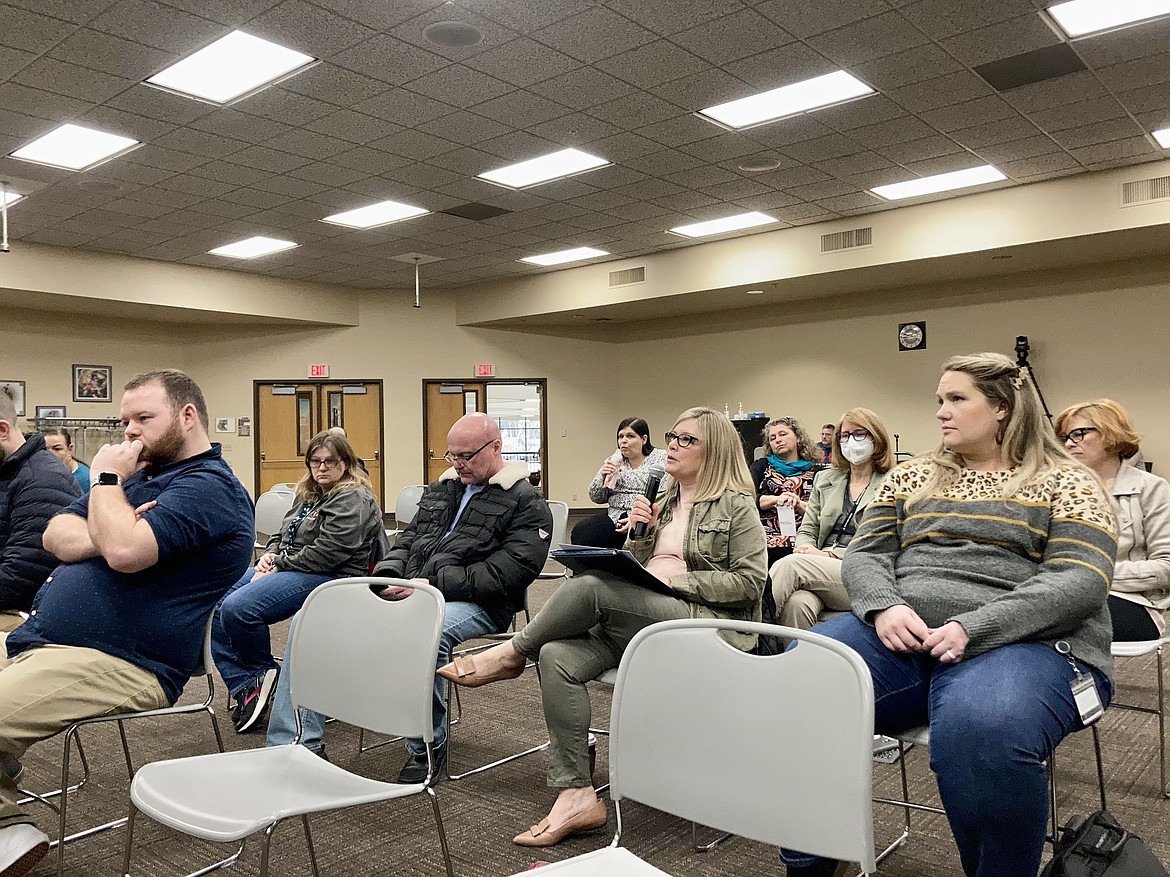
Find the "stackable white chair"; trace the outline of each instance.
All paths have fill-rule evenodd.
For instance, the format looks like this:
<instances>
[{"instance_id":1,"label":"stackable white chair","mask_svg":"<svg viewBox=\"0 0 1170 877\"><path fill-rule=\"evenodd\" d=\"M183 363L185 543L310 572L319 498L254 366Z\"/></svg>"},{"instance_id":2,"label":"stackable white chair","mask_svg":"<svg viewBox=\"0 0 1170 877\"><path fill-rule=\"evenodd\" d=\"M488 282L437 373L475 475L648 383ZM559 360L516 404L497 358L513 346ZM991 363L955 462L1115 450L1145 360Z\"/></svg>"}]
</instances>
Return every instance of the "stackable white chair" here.
<instances>
[{"instance_id":1,"label":"stackable white chair","mask_svg":"<svg viewBox=\"0 0 1170 877\"><path fill-rule=\"evenodd\" d=\"M417 513L419 501L426 489L426 485L412 485L402 488L396 499L395 508L395 529L385 531L392 544L413 520Z\"/></svg>"},{"instance_id":2,"label":"stackable white chair","mask_svg":"<svg viewBox=\"0 0 1170 877\"><path fill-rule=\"evenodd\" d=\"M567 541L567 526L569 511L568 505L561 501L548 501L553 523L550 544L550 549L554 550ZM546 569L539 574L538 579L554 579L566 576L566 569L550 559L546 564ZM550 563L553 568L548 568Z\"/></svg>"},{"instance_id":3,"label":"stackable white chair","mask_svg":"<svg viewBox=\"0 0 1170 877\"><path fill-rule=\"evenodd\" d=\"M79 736L81 729L89 725L116 722L129 778L133 778L135 769L125 728L125 722L140 719L205 713L209 716L219 752L224 752L224 744L213 704L215 667L211 652L211 635L213 614L205 627L200 661L191 677L204 676L207 686L207 697L200 703L180 705L151 710L105 715L80 720L75 722L62 732L63 745L61 786L53 791L40 793L24 790L20 804L38 801L56 811L58 816L58 835L50 846L56 848L56 866L58 877L63 873L65 844L123 826L128 820L122 817L66 835L69 794L81 790L91 778L90 767ZM83 769L82 779L70 786L71 752L74 743ZM59 798L59 804L52 803L54 798Z\"/></svg>"},{"instance_id":4,"label":"stackable white chair","mask_svg":"<svg viewBox=\"0 0 1170 877\"><path fill-rule=\"evenodd\" d=\"M637 634L626 649L618 671L611 714L610 791L616 809L617 831L609 847L546 866L547 875L663 875L661 871L622 847L622 802L627 799L752 840L861 864L863 875L875 872L871 803L873 692L869 669L852 649L815 633L764 624L690 618L651 625ZM799 638L800 646L781 655L753 657L730 646L717 633L722 629ZM724 750L732 739L747 750L764 752L771 741L782 740L803 757L790 759L710 759L711 752Z\"/></svg>"},{"instance_id":5,"label":"stackable white chair","mask_svg":"<svg viewBox=\"0 0 1170 877\"><path fill-rule=\"evenodd\" d=\"M284 518L291 508L295 495L294 490L277 484L257 498L255 509L255 527L256 533L255 548L263 551L269 538L279 532Z\"/></svg>"},{"instance_id":6,"label":"stackable white chair","mask_svg":"<svg viewBox=\"0 0 1170 877\"><path fill-rule=\"evenodd\" d=\"M1155 654L1157 671L1157 708L1123 703L1116 701L1111 702L1110 709L1115 708L1158 715L1160 778L1160 792L1164 798L1170 798L1170 788L1167 783L1166 738L1165 723L1164 649L1170 642L1170 635L1160 639L1147 641L1113 642L1111 650L1114 658L1132 658Z\"/></svg>"},{"instance_id":7,"label":"stackable white chair","mask_svg":"<svg viewBox=\"0 0 1170 877\"><path fill-rule=\"evenodd\" d=\"M384 734L422 738L426 743L429 762L433 767L431 698L444 606L442 594L430 585L394 579L359 577L323 583L310 594L298 616L287 666L294 709L305 707ZM123 873L129 876L136 814L140 812L174 829L207 840L235 843L263 831L260 875L268 875L270 839L278 823L300 816L308 845L313 874L319 874L309 824L309 814L425 794L430 800L448 877L454 877L439 807L429 778L425 784L386 783L354 774L326 761L302 746L298 712L298 734L292 744L156 762L142 767L133 778ZM401 601L384 601L375 593L388 585L410 586L415 592ZM198 872L203 873L236 862L244 845L235 854Z\"/></svg>"}]
</instances>

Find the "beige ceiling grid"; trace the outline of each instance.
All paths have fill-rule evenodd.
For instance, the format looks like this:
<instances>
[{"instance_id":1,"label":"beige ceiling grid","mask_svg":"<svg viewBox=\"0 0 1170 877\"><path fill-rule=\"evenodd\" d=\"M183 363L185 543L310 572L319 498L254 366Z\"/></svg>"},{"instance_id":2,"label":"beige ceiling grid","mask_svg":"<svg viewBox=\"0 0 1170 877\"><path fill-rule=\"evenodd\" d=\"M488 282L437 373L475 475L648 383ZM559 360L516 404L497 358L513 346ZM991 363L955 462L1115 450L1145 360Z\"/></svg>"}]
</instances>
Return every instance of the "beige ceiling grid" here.
<instances>
[{"instance_id":1,"label":"beige ceiling grid","mask_svg":"<svg viewBox=\"0 0 1170 877\"><path fill-rule=\"evenodd\" d=\"M36 191L9 211L12 239L368 288L412 283L413 267L394 257L417 251L443 259L424 266L429 285L458 286L544 270L515 261L525 256L590 245L624 258L691 244L664 229L747 211L762 211L792 226L891 208L867 189L915 177L991 163L1017 184L1164 158L1149 132L1170 125L1170 21L1164 19L1072 43L1083 71L999 92L974 70L978 66L1061 44L1029 0L760 0L539 0L313 0L10 0L0 3L0 156L69 121L134 138L145 145L86 173L74 173L0 157L0 179L18 180ZM321 59L320 64L228 107L218 107L145 86L142 80L236 28ZM836 70L845 69L877 90L876 95L734 133L692 115L699 109ZM614 162L606 168L518 192L475 179L477 174L564 147L576 147ZM322 217L389 198L433 211L419 218L362 231L321 223ZM294 240L300 247L252 261L225 260L206 251L254 234ZM469 22L485 35L475 46L453 49L428 42L423 28L440 21ZM511 211L480 222L440 212L471 202ZM776 167L762 172L743 170L765 160Z\"/></svg>"}]
</instances>

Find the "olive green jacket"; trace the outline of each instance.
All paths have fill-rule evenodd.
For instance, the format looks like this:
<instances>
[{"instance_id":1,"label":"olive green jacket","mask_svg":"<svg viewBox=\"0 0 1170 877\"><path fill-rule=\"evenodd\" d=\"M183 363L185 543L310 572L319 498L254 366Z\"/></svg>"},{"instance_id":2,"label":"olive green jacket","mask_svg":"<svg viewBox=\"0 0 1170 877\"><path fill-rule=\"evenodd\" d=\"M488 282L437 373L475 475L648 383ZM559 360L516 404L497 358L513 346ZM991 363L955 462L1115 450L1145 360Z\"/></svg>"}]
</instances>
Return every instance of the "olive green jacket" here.
<instances>
[{"instance_id":1,"label":"olive green jacket","mask_svg":"<svg viewBox=\"0 0 1170 877\"><path fill-rule=\"evenodd\" d=\"M765 536L753 495L728 490L718 499L695 503L689 516L684 544L684 557L688 572L673 576L670 585L690 605L691 617L761 621L761 600L767 577L767 554ZM644 565L653 554L657 539L657 526L643 540L627 540L626 547ZM723 636L728 642L745 651L755 647L756 636L724 631ZM662 525L672 519L672 507L664 510L657 524Z\"/></svg>"}]
</instances>

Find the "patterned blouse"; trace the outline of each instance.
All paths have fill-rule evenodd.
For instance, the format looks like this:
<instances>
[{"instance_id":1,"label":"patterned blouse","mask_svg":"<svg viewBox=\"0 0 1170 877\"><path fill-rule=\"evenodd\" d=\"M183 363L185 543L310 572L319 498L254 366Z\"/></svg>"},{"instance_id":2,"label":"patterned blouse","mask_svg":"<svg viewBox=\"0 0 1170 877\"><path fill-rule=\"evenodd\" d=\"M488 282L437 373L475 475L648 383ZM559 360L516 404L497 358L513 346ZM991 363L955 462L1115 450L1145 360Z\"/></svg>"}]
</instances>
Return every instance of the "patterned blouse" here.
<instances>
[{"instance_id":1,"label":"patterned blouse","mask_svg":"<svg viewBox=\"0 0 1170 877\"><path fill-rule=\"evenodd\" d=\"M651 470L657 468L660 472L664 471L666 460L665 450L655 449L646 457L638 468L634 469L624 457L612 489L605 487L603 474L599 471L589 486L589 496L594 503L609 503L608 515L615 522L624 514L628 513L636 497L645 493Z\"/></svg>"}]
</instances>

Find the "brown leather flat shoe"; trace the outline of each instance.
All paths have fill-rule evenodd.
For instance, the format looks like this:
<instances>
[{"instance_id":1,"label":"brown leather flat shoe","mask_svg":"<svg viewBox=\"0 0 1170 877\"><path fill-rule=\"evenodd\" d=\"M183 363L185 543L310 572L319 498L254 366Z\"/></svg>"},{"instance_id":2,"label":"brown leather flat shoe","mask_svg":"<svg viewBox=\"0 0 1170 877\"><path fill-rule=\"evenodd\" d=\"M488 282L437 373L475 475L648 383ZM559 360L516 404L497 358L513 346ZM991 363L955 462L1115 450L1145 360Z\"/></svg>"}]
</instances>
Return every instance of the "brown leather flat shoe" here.
<instances>
[{"instance_id":1,"label":"brown leather flat shoe","mask_svg":"<svg viewBox=\"0 0 1170 877\"><path fill-rule=\"evenodd\" d=\"M521 663L518 667L505 669L489 674L478 673L476 669L475 655L469 654L455 657L454 661L443 666L436 671L438 675L454 683L467 687L479 687L499 680L517 678L522 674L526 663Z\"/></svg>"},{"instance_id":2,"label":"brown leather flat shoe","mask_svg":"<svg viewBox=\"0 0 1170 877\"><path fill-rule=\"evenodd\" d=\"M528 847L545 847L554 845L573 835L594 831L604 828L607 822L607 809L604 801L598 798L593 807L572 817L557 829L550 830L547 817L528 830L516 836L513 840L515 844Z\"/></svg>"}]
</instances>

